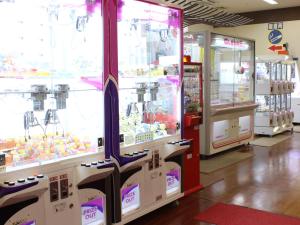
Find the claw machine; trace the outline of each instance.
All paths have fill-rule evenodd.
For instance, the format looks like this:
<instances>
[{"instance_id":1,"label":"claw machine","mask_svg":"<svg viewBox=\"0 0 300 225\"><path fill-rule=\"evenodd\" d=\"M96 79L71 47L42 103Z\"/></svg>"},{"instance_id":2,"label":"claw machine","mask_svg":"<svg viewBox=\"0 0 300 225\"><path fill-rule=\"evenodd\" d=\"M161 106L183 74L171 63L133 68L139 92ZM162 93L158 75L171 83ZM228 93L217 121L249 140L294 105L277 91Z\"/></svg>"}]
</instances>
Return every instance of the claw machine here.
<instances>
[{"instance_id":1,"label":"claw machine","mask_svg":"<svg viewBox=\"0 0 300 225\"><path fill-rule=\"evenodd\" d=\"M116 174L114 183L118 183L119 188L115 187L115 193L114 197L115 211L114 222L124 224L129 222L164 205L176 200L183 196L183 154L189 147L189 141L181 139L181 119L182 55L182 25L183 19L182 10L147 1L125 0L120 0L115 4L111 4L111 12L118 12L111 18L117 20L116 27L112 23L111 31L116 33L117 40L113 40L112 46L118 46L117 52L113 52L111 58L112 67L110 84L112 98L115 103L112 118L114 126L114 139L112 155L118 167L119 174Z\"/></svg>"},{"instance_id":2,"label":"claw machine","mask_svg":"<svg viewBox=\"0 0 300 225\"><path fill-rule=\"evenodd\" d=\"M203 69L204 73L203 80L204 105L203 112L203 123L201 126L201 144L200 149L202 157L207 157L214 154L248 143L252 140L254 133L254 110L257 106L254 100L255 49L255 41L208 32L200 32L198 33L186 33L185 36L186 43L185 48L190 48L192 61L195 59L199 62L203 62Z\"/></svg>"},{"instance_id":3,"label":"claw machine","mask_svg":"<svg viewBox=\"0 0 300 225\"><path fill-rule=\"evenodd\" d=\"M9 1L0 1L0 23L2 30L0 37L0 101L2 106L0 114L0 156L1 160L0 191L0 225L21 224L42 225L64 225L68 223L76 225L97 224L110 224L111 218L107 209L111 202L110 185L111 174L114 169L111 161L105 160L103 142L104 133L103 54L102 1L68 0L31 0L25 1L19 0Z\"/></svg>"}]
</instances>

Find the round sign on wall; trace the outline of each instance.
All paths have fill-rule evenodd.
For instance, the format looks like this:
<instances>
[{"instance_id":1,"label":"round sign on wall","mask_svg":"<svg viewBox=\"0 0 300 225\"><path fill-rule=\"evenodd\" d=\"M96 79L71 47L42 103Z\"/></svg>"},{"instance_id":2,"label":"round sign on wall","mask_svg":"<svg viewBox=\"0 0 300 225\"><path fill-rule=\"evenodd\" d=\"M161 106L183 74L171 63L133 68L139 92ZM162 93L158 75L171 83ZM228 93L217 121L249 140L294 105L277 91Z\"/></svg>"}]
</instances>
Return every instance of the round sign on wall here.
<instances>
[{"instance_id":1,"label":"round sign on wall","mask_svg":"<svg viewBox=\"0 0 300 225\"><path fill-rule=\"evenodd\" d=\"M283 36L281 32L278 30L272 30L269 35L268 38L270 42L270 43L275 44L279 44L282 40Z\"/></svg>"}]
</instances>

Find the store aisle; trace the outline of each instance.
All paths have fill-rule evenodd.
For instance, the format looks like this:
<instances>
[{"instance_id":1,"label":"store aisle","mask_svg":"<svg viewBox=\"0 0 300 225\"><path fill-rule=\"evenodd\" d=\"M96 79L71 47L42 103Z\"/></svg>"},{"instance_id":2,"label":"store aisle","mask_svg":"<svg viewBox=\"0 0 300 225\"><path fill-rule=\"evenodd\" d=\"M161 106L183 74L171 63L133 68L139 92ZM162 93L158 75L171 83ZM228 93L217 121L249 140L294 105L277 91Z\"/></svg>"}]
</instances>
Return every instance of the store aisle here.
<instances>
[{"instance_id":1,"label":"store aisle","mask_svg":"<svg viewBox=\"0 0 300 225\"><path fill-rule=\"evenodd\" d=\"M266 147L253 146L249 148L244 148L243 151L249 151L254 153L254 157L220 171L215 172L212 177L218 176L223 178L199 192L180 200L178 208L175 204L169 205L146 216L134 222L129 225L138 225L136 224L150 225L208 225L194 220L194 216L212 205L216 202L222 202L232 204L240 205L248 207L291 216L300 217L300 137L300 133L294 133L292 138L270 148Z\"/></svg>"}]
</instances>

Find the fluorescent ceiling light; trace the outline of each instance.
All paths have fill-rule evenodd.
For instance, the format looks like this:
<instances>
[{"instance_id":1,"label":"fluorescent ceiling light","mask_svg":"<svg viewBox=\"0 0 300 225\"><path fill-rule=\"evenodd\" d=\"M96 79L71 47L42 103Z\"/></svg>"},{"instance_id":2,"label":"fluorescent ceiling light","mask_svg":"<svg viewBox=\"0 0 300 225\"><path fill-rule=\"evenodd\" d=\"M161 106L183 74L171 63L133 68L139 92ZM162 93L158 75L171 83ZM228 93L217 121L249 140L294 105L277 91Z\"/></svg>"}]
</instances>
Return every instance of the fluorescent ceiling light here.
<instances>
[{"instance_id":1,"label":"fluorescent ceiling light","mask_svg":"<svg viewBox=\"0 0 300 225\"><path fill-rule=\"evenodd\" d=\"M262 0L268 3L273 5L278 4L278 2L274 0Z\"/></svg>"}]
</instances>

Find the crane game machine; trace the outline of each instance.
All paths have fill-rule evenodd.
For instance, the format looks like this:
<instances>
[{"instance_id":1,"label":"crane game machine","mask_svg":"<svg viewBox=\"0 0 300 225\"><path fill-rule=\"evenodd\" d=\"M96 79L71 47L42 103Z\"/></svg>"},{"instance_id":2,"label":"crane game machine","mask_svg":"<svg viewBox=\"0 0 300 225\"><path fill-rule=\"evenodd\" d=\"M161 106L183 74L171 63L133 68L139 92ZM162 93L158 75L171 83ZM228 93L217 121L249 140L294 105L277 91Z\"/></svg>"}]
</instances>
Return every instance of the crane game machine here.
<instances>
[{"instance_id":1,"label":"crane game machine","mask_svg":"<svg viewBox=\"0 0 300 225\"><path fill-rule=\"evenodd\" d=\"M189 146L189 141L181 140L181 124L182 46L182 10L143 1L127 0L118 0L117 26L118 40L118 77L118 93L119 99L117 120L120 137L120 143L113 153L119 164L120 178L120 189L116 191L116 196L122 196L115 203L121 202L120 208L114 222L122 221L122 223L126 223L183 196L183 176L182 172L183 160L183 154Z\"/></svg>"},{"instance_id":2,"label":"crane game machine","mask_svg":"<svg viewBox=\"0 0 300 225\"><path fill-rule=\"evenodd\" d=\"M188 47L185 48L184 65L184 128L184 138L188 139L192 139L192 145L189 151L185 155L185 171L186 177L184 186L185 190L185 194L189 194L198 190L202 188L200 184L200 124L202 124L203 95L202 94L202 63L191 62L191 56L185 54L189 54Z\"/></svg>"},{"instance_id":3,"label":"crane game machine","mask_svg":"<svg viewBox=\"0 0 300 225\"><path fill-rule=\"evenodd\" d=\"M110 204L109 179L114 167L109 160L104 161L103 134L103 109L102 44L103 38L101 1L69 0L27 0L6 0L0 2L0 25L2 29L0 37L0 100L1 104L0 119L0 161L1 165L0 186L0 225L7 225L19 224L24 225L59 225L72 224L77 225L98 224L110 224L110 218L105 205Z\"/></svg>"}]
</instances>

